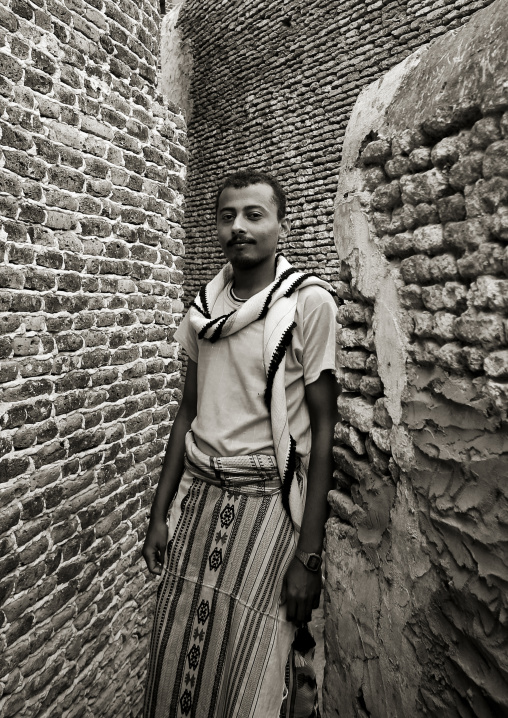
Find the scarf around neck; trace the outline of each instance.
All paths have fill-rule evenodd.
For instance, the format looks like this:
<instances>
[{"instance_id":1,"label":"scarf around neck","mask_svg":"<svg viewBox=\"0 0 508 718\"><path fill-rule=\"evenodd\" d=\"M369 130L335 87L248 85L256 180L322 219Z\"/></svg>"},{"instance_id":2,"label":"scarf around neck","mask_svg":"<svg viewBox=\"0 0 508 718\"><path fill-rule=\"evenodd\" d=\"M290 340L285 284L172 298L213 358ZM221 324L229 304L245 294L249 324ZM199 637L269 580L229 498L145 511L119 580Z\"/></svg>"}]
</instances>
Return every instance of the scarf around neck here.
<instances>
[{"instance_id":1,"label":"scarf around neck","mask_svg":"<svg viewBox=\"0 0 508 718\"><path fill-rule=\"evenodd\" d=\"M276 461L282 483L282 501L291 518L297 533L300 529L306 497L306 476L300 483L293 480L296 467L296 444L289 431L285 387L285 361L286 351L292 340L292 332L296 325L294 320L299 289L310 285L319 286L336 295L330 284L314 275L297 270L279 253L276 258L276 272L274 281L264 289L245 301L237 310L211 318L216 300L233 277L233 268L229 262L207 285L203 285L190 307L189 314L190 321L199 338L213 343L237 332L255 321L265 319L263 334L263 356L267 379L264 397L270 416Z\"/></svg>"}]
</instances>

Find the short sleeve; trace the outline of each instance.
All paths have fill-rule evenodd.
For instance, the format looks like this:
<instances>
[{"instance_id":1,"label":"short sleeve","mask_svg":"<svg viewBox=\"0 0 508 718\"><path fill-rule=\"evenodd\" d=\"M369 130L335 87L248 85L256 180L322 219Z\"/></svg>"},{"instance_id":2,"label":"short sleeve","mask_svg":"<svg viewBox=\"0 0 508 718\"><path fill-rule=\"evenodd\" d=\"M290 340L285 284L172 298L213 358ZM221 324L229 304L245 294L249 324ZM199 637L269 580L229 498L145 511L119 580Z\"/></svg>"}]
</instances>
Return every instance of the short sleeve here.
<instances>
[{"instance_id":1,"label":"short sleeve","mask_svg":"<svg viewBox=\"0 0 508 718\"><path fill-rule=\"evenodd\" d=\"M197 363L199 352L199 347L196 332L190 323L189 312L187 312L174 335L175 340L181 345L191 360Z\"/></svg>"},{"instance_id":2,"label":"short sleeve","mask_svg":"<svg viewBox=\"0 0 508 718\"><path fill-rule=\"evenodd\" d=\"M326 370L335 370L336 345L336 321L337 309L333 297L325 290L319 287L309 287L303 300L302 315L303 323L302 330L302 359L304 382L307 385L317 380L322 372Z\"/></svg>"}]
</instances>

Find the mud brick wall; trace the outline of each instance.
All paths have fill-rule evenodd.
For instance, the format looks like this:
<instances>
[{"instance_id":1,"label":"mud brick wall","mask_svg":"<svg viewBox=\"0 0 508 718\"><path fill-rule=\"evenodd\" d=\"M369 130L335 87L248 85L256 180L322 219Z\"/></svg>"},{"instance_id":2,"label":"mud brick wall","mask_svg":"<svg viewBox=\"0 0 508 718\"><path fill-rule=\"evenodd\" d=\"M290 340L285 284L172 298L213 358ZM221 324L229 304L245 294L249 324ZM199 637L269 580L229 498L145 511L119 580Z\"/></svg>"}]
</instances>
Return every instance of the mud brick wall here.
<instances>
[{"instance_id":1,"label":"mud brick wall","mask_svg":"<svg viewBox=\"0 0 508 718\"><path fill-rule=\"evenodd\" d=\"M327 672L325 684L325 715L345 717L405 718L412 716L497 718L508 715L508 609L506 548L508 537L508 96L508 5L502 0L479 12L459 33L447 35L413 55L367 89L358 99L346 134L335 213L336 246L343 263L338 289L346 303L340 309L341 420L336 428L336 489L329 495L334 512L327 531Z\"/></svg>"},{"instance_id":2,"label":"mud brick wall","mask_svg":"<svg viewBox=\"0 0 508 718\"><path fill-rule=\"evenodd\" d=\"M289 196L289 213L293 228L288 242L282 247L291 261L334 281L339 279L339 264L333 242L333 207L344 132L359 91L427 41L463 24L475 11L490 4L491 0L320 0L250 1L218 3L214 0L185 0L176 29L181 33L182 54L194 56L191 89L192 113L188 120L190 156L185 224L187 235L185 302L190 302L201 284L212 276L224 262L215 237L214 199L219 180L225 173L245 166L272 171L280 179Z\"/></svg>"},{"instance_id":3,"label":"mud brick wall","mask_svg":"<svg viewBox=\"0 0 508 718\"><path fill-rule=\"evenodd\" d=\"M147 514L179 393L179 366L173 334L182 309L182 196L185 155L185 125L182 114L158 95L156 74L160 17L157 0L65 0L1 0L0 5L0 579L0 715L9 716L139 716L155 586L139 558Z\"/></svg>"}]
</instances>

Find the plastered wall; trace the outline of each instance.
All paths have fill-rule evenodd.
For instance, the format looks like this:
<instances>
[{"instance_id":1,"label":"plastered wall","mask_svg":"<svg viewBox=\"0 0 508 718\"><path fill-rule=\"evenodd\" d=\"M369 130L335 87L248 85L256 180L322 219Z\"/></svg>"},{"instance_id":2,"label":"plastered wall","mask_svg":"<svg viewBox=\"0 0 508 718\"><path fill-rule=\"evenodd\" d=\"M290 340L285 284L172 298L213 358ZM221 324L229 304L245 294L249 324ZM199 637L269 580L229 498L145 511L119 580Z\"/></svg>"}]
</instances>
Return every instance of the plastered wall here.
<instances>
[{"instance_id":1,"label":"plastered wall","mask_svg":"<svg viewBox=\"0 0 508 718\"><path fill-rule=\"evenodd\" d=\"M508 437L506 426L508 403L508 350L507 319L508 117L507 4L502 0L477 13L459 32L447 34L408 58L360 94L346 132L335 212L335 243L343 264L339 286L346 303L340 310L341 420L336 429L336 490L329 495L335 514L328 523L327 558L325 715L344 718L428 716L499 718L508 714L506 552L508 517Z\"/></svg>"},{"instance_id":2,"label":"plastered wall","mask_svg":"<svg viewBox=\"0 0 508 718\"><path fill-rule=\"evenodd\" d=\"M74 716L99 718L137 716L140 710L155 588L140 557L149 507L179 395L179 363L173 334L182 310L182 195L186 156L185 122L180 109L157 94L157 58L159 50L159 3L154 0L88 0L2 0L0 7L0 712L1 716Z\"/></svg>"}]
</instances>

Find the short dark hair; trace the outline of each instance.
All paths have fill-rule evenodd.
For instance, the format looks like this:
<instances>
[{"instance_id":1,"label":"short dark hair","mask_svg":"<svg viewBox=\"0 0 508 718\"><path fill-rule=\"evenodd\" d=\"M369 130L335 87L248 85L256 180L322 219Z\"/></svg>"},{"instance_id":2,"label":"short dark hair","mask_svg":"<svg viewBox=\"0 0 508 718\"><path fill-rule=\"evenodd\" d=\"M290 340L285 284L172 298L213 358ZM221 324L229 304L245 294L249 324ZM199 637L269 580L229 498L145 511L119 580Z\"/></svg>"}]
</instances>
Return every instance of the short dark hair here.
<instances>
[{"instance_id":1,"label":"short dark hair","mask_svg":"<svg viewBox=\"0 0 508 718\"><path fill-rule=\"evenodd\" d=\"M272 189L274 197L274 202L277 206L277 216L279 221L285 217L286 213L286 195L281 185L272 175L259 171L246 169L240 170L225 177L217 190L215 209L216 216L218 210L220 195L228 187L239 189L255 184L268 184Z\"/></svg>"}]
</instances>

